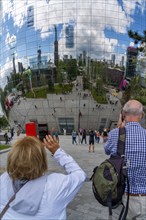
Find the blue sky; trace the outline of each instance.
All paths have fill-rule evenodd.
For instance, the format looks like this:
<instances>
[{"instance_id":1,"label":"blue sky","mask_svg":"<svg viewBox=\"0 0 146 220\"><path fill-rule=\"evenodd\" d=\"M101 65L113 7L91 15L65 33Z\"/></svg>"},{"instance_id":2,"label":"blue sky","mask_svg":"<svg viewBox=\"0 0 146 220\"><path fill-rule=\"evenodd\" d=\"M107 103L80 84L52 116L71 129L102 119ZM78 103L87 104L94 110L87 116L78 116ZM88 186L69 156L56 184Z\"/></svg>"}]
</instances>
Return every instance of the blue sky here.
<instances>
[{"instance_id":1,"label":"blue sky","mask_svg":"<svg viewBox=\"0 0 146 220\"><path fill-rule=\"evenodd\" d=\"M2 47L1 45L1 71L0 75L3 80L12 68L12 54L15 53L16 61L24 62L24 65L28 65L28 57L37 56L37 51L40 45L43 54L47 54L53 61L54 39L54 25L56 25L58 33L59 53L60 58L67 54L76 57L85 50L88 56L92 57L94 59L105 59L110 60L112 54L116 54L116 61L119 65L122 56L126 54L126 49L129 45L133 45L127 34L128 30L131 29L140 33L146 28L146 0L89 0L71 0L73 1L65 0L36 0L3 0L3 13L1 16L2 25L1 36ZM66 44L65 27L72 22L74 29L74 48L66 48ZM34 8L34 22L32 27L28 27L27 22L28 16L27 12L29 6Z\"/></svg>"}]
</instances>

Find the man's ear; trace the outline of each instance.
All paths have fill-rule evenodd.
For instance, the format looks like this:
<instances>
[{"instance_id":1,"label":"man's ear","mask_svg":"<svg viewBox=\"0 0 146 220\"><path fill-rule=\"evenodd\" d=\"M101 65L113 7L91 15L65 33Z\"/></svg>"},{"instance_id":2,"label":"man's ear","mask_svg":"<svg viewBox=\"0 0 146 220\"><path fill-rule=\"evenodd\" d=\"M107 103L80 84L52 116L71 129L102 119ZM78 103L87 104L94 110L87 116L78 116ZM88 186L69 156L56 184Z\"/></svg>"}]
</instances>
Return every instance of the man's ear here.
<instances>
[{"instance_id":1,"label":"man's ear","mask_svg":"<svg viewBox=\"0 0 146 220\"><path fill-rule=\"evenodd\" d=\"M122 110L121 114L122 118L122 122L125 118L125 114Z\"/></svg>"},{"instance_id":2,"label":"man's ear","mask_svg":"<svg viewBox=\"0 0 146 220\"><path fill-rule=\"evenodd\" d=\"M141 119L144 118L145 114L144 111L141 116Z\"/></svg>"}]
</instances>

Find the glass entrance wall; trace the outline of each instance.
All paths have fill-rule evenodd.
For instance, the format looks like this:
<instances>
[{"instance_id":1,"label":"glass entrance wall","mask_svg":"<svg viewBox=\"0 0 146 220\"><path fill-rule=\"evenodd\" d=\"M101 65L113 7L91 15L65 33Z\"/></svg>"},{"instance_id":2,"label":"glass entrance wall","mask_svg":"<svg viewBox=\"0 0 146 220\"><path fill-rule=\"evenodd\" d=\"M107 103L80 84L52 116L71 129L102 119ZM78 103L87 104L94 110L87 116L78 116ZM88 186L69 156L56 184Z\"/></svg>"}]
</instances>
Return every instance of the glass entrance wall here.
<instances>
[{"instance_id":1,"label":"glass entrance wall","mask_svg":"<svg viewBox=\"0 0 146 220\"><path fill-rule=\"evenodd\" d=\"M134 47L134 44L127 34L130 29L141 32L146 28L146 1L136 0L131 0L127 1L123 0L24 0L20 1L16 0L0 0L0 43L1 47L0 52L0 86L4 93L1 98L4 110L10 110L13 104L18 100L20 96L33 98L37 97L37 93L35 89L42 88L41 95L45 93L47 85L50 91L53 87L55 83L72 83L78 75L86 76L90 81L90 83L94 82L100 77L107 73L107 69L118 68L121 74L125 73L126 53L128 46ZM67 91L63 89L63 94Z\"/></svg>"}]
</instances>

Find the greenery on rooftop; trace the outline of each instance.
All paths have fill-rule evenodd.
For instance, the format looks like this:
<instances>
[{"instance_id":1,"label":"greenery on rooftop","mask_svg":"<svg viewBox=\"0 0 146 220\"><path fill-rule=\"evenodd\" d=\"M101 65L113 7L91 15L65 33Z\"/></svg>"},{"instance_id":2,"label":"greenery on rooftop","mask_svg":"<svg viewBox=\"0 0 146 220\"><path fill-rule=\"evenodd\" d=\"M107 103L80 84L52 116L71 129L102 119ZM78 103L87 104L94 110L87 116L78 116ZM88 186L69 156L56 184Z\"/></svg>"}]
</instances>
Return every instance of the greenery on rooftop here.
<instances>
[{"instance_id":1,"label":"greenery on rooftop","mask_svg":"<svg viewBox=\"0 0 146 220\"><path fill-rule=\"evenodd\" d=\"M11 147L10 145L1 145L0 143L0 150L2 150L7 149Z\"/></svg>"},{"instance_id":2,"label":"greenery on rooftop","mask_svg":"<svg viewBox=\"0 0 146 220\"><path fill-rule=\"evenodd\" d=\"M143 34L140 34L136 31L129 30L128 33L129 37L133 39L135 44L138 45L137 49L141 52L143 52L145 50L146 44L146 30L143 31Z\"/></svg>"},{"instance_id":3,"label":"greenery on rooftop","mask_svg":"<svg viewBox=\"0 0 146 220\"><path fill-rule=\"evenodd\" d=\"M144 105L146 105L146 88L142 88L140 84L140 77L141 76L137 75L136 76L132 78L127 89L125 91L123 95L123 100L122 100L124 103L128 101L130 99L135 99L139 101Z\"/></svg>"},{"instance_id":4,"label":"greenery on rooftop","mask_svg":"<svg viewBox=\"0 0 146 220\"><path fill-rule=\"evenodd\" d=\"M71 83L69 84L57 84L53 86L49 89L48 88L48 87L35 88L33 89L35 94L35 97L34 96L33 92L31 91L30 90L27 94L26 92L26 96L25 94L26 98L45 98L47 97L47 94L66 94L71 92L72 90L73 85Z\"/></svg>"},{"instance_id":5,"label":"greenery on rooftop","mask_svg":"<svg viewBox=\"0 0 146 220\"><path fill-rule=\"evenodd\" d=\"M8 127L9 124L8 121L5 116L1 116L3 117L0 117L0 129L6 129L4 128Z\"/></svg>"}]
</instances>

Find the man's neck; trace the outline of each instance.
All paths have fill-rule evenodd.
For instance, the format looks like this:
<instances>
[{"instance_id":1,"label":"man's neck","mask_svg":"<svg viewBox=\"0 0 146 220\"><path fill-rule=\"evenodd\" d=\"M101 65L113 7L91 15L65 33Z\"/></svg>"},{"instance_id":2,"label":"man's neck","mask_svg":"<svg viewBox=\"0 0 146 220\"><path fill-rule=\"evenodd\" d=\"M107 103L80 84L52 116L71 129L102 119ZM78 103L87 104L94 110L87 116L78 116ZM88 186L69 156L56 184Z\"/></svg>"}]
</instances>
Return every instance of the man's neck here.
<instances>
[{"instance_id":1,"label":"man's neck","mask_svg":"<svg viewBox=\"0 0 146 220\"><path fill-rule=\"evenodd\" d=\"M127 116L126 115L125 120L126 123L131 122L140 122L140 117L138 116Z\"/></svg>"}]
</instances>

